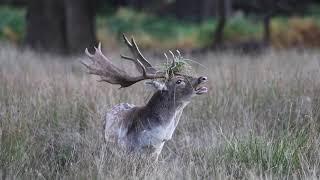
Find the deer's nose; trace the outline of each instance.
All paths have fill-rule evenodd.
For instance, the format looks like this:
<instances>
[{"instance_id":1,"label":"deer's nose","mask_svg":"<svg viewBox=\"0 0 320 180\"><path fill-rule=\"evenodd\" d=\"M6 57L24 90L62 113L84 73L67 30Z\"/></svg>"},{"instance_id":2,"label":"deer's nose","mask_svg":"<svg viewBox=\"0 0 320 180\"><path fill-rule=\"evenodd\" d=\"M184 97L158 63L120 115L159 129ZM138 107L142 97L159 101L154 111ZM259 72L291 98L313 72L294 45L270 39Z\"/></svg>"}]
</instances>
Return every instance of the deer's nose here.
<instances>
[{"instance_id":1,"label":"deer's nose","mask_svg":"<svg viewBox=\"0 0 320 180\"><path fill-rule=\"evenodd\" d=\"M204 76L200 76L202 77L199 77L198 82L199 84L207 81L208 78Z\"/></svg>"}]
</instances>

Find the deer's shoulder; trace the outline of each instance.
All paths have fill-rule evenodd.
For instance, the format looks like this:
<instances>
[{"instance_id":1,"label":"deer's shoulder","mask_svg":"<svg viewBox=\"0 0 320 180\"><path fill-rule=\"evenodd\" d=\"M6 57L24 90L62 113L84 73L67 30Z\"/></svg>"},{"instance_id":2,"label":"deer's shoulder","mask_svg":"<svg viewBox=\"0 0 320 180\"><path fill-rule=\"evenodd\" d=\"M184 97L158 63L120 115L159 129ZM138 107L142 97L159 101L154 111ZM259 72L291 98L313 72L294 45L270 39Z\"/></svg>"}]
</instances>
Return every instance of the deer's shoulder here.
<instances>
[{"instance_id":1,"label":"deer's shoulder","mask_svg":"<svg viewBox=\"0 0 320 180\"><path fill-rule=\"evenodd\" d=\"M134 112L137 107L135 105L127 103L121 103L119 104L114 106L109 110L106 112L105 117L105 122L104 126L105 132L105 138L108 140L113 141L117 141L120 137L120 139L125 136L128 130L129 126L131 126L133 120L132 116L132 112Z\"/></svg>"}]
</instances>

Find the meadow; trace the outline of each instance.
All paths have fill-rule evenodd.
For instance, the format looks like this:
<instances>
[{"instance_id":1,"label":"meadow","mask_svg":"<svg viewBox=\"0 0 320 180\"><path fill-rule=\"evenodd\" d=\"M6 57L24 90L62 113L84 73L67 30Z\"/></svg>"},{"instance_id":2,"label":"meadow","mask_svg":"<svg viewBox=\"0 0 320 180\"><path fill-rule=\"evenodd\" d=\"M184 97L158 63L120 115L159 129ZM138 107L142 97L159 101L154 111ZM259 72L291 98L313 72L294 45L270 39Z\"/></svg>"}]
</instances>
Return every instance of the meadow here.
<instances>
[{"instance_id":1,"label":"meadow","mask_svg":"<svg viewBox=\"0 0 320 180\"><path fill-rule=\"evenodd\" d=\"M102 131L103 117L108 108L121 102L127 102L143 106L152 93L143 87L143 82L121 90L116 86L98 82L96 77L88 75L78 62L85 57L62 57L45 54L37 54L31 51L19 49L7 44L1 44L0 53L0 177L10 179L318 179L320 175L320 105L320 53L316 51L301 50L297 51L282 51L268 50L264 54L252 56L241 55L230 52L194 56L186 54L185 56L199 61L204 67L193 64L197 74L209 76L209 94L195 98L185 110L172 140L166 144L157 163L124 154L113 146L104 142ZM119 51L107 55L117 62L120 62ZM161 58L153 57L152 62L161 64Z\"/></svg>"}]
</instances>

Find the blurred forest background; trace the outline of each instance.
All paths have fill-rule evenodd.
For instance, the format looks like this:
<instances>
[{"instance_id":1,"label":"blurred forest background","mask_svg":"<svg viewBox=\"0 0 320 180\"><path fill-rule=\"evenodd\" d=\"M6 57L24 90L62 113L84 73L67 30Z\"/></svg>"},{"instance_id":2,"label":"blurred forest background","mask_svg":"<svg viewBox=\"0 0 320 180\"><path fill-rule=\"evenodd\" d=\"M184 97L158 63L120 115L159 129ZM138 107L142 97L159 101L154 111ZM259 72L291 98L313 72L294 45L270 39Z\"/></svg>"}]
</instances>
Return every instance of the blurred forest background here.
<instances>
[{"instance_id":1,"label":"blurred forest background","mask_svg":"<svg viewBox=\"0 0 320 180\"><path fill-rule=\"evenodd\" d=\"M8 41L20 45L25 45L37 50L65 54L74 54L101 41L106 48L117 48L121 33L126 33L135 37L142 48L170 49L175 48L189 50L209 50L230 48L251 51L272 47L277 49L290 48L320 48L320 1L315 0L196 0L75 0L0 0L0 41Z\"/></svg>"}]
</instances>

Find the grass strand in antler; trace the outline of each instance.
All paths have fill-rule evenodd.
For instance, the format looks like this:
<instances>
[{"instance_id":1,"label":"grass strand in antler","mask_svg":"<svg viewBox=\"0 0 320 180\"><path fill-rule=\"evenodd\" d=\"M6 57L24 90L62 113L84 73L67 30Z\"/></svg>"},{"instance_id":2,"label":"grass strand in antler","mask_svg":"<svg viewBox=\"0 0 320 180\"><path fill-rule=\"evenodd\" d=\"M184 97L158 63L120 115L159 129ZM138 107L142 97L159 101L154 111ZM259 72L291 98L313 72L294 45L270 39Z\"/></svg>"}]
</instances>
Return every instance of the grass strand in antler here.
<instances>
[{"instance_id":1,"label":"grass strand in antler","mask_svg":"<svg viewBox=\"0 0 320 180\"><path fill-rule=\"evenodd\" d=\"M164 65L164 67L163 67L169 78L174 76L176 74L193 74L192 67L191 65L186 62L186 60L177 49L176 51L177 55L176 55L171 51L169 51L170 54L172 58L172 60L170 64L169 59L166 53L164 53L164 57L165 56L167 61Z\"/></svg>"}]
</instances>

